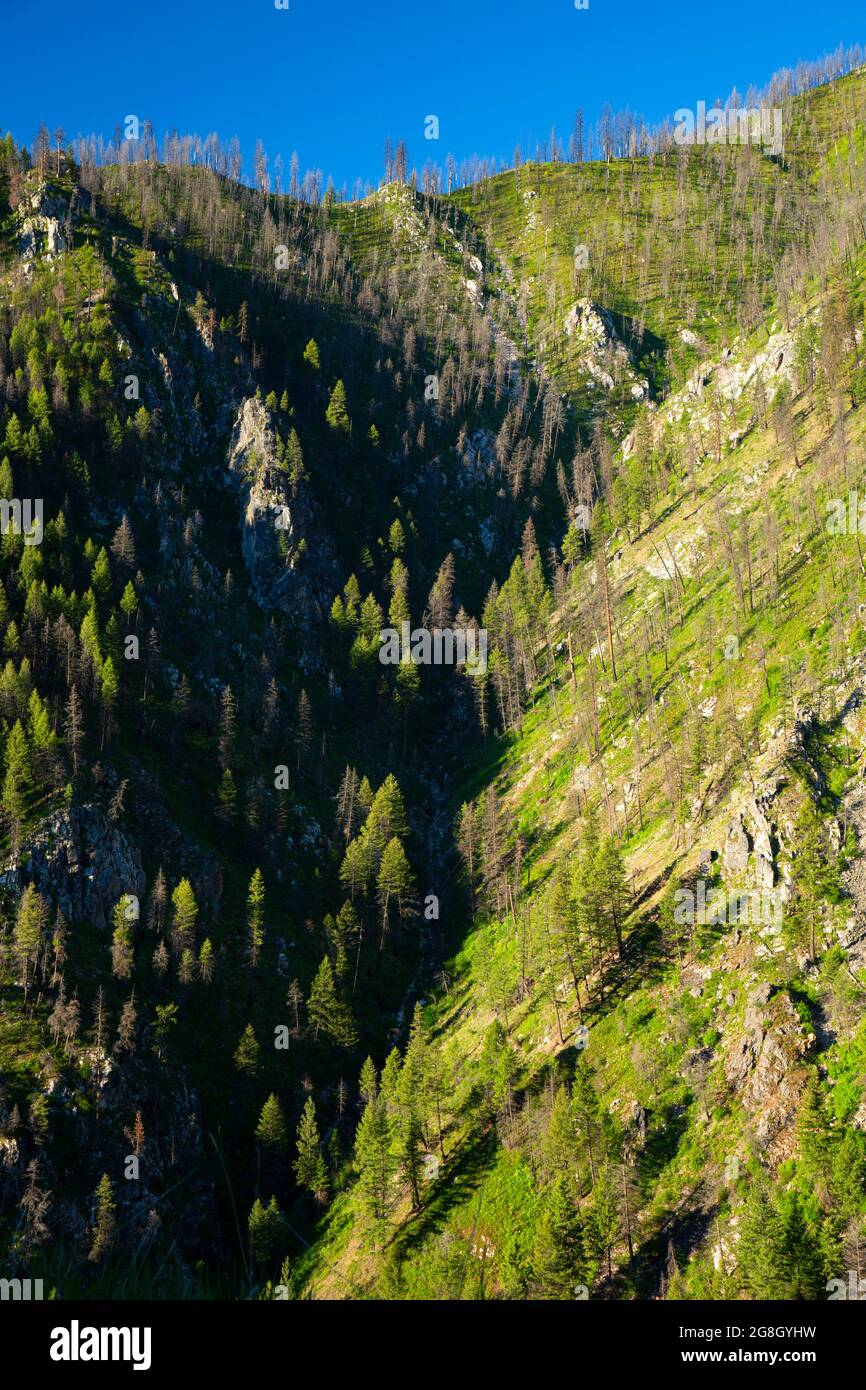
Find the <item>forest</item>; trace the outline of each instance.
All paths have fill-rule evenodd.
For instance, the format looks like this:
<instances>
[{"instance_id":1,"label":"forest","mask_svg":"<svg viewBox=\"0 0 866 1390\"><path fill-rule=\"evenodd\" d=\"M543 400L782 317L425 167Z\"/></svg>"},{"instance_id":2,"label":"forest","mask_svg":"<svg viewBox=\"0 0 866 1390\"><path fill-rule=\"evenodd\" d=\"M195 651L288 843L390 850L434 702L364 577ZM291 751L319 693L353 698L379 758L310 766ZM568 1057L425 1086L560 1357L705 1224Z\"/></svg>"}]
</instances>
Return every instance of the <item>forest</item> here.
<instances>
[{"instance_id":1,"label":"forest","mask_svg":"<svg viewBox=\"0 0 866 1390\"><path fill-rule=\"evenodd\" d=\"M0 1271L74 1300L828 1300L866 1280L866 799L866 555L860 498L866 488L866 65L856 46L785 72L723 105L779 112L784 142L677 143L673 130L612 109L511 159L412 164L406 140L387 140L380 183L346 188L257 151L246 182L238 142L119 126L110 140L41 129L29 147L0 137ZM446 632L468 637L451 660L416 659ZM385 633L412 629L427 642L389 658Z\"/></svg>"}]
</instances>

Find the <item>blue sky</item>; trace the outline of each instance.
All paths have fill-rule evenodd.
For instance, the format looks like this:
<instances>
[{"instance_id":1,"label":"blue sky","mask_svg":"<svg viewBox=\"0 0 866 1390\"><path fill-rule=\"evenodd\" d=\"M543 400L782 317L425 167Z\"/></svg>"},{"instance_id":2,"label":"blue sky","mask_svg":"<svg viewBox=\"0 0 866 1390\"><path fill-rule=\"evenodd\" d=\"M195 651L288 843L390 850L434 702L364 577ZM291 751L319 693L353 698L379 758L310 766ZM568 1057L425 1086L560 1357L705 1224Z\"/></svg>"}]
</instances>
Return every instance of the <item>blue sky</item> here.
<instances>
[{"instance_id":1,"label":"blue sky","mask_svg":"<svg viewBox=\"0 0 866 1390\"><path fill-rule=\"evenodd\" d=\"M291 0L288 12L276 10L272 0L158 0L137 4L43 0L37 9L0 0L5 76L0 91L0 127L29 144L41 120L70 134L111 133L128 113L152 121L158 140L170 128L239 137L248 166L259 136L271 158L299 153L301 168L319 168L350 188L356 178L378 182L385 136L407 140L411 165L478 154L510 159L516 141L526 150L547 137L552 124L567 137L578 106L594 121L605 99L656 121L680 107L726 96L732 86L761 85L777 69L866 39L864 0L786 0L781 6L734 0L705 4L654 0L591 0L588 11L576 11L573 0ZM424 117L434 113L440 120L439 142L424 140Z\"/></svg>"}]
</instances>

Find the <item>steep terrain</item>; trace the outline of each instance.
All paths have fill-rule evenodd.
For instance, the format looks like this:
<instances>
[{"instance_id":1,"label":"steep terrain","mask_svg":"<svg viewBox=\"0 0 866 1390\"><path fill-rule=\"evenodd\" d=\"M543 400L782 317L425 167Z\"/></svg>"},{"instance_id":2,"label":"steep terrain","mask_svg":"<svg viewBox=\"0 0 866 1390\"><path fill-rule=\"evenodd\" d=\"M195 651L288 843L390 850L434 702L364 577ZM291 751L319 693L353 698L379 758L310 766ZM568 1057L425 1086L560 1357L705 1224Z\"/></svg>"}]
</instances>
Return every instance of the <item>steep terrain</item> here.
<instances>
[{"instance_id":1,"label":"steep terrain","mask_svg":"<svg viewBox=\"0 0 866 1390\"><path fill-rule=\"evenodd\" d=\"M786 149L659 143L602 160L524 164L443 196L397 181L352 204L246 189L217 149L201 164L143 147L115 163L1 143L0 495L44 505L44 536L10 522L2 539L3 929L0 975L0 1234L13 1266L71 1296L497 1298L820 1297L866 1253L866 1135L861 767L866 753L866 562L857 519L866 461L863 144L866 74L861 68L793 95L782 90ZM381 663L382 628L483 627L489 655L483 668Z\"/></svg>"}]
</instances>

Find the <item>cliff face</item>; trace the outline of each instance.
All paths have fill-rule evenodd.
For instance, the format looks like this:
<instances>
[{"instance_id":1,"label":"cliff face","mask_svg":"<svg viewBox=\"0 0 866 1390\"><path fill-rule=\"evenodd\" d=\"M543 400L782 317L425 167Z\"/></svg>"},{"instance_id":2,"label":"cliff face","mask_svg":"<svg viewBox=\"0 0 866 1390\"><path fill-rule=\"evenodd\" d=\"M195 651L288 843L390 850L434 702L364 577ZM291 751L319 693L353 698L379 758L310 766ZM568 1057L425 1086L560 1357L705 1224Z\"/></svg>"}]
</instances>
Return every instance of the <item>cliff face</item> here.
<instances>
[{"instance_id":1,"label":"cliff face","mask_svg":"<svg viewBox=\"0 0 866 1390\"><path fill-rule=\"evenodd\" d=\"M7 865L0 876L0 885L18 894L31 882L71 923L89 918L98 926L106 926L117 901L125 895L144 896L146 883L139 852L126 835L92 803L55 810Z\"/></svg>"},{"instance_id":2,"label":"cliff face","mask_svg":"<svg viewBox=\"0 0 866 1390\"><path fill-rule=\"evenodd\" d=\"M315 505L303 481L292 482L277 453L277 434L271 413L257 396L249 396L239 407L230 439L227 460L228 479L238 491L242 550L254 599L265 611L278 609L290 615L301 630L321 621L327 612L327 580L335 571L331 543L316 525Z\"/></svg>"},{"instance_id":3,"label":"cliff face","mask_svg":"<svg viewBox=\"0 0 866 1390\"><path fill-rule=\"evenodd\" d=\"M17 210L18 232L18 248L24 274L30 275L37 256L43 255L52 259L67 252L70 244L69 227L72 215L72 203L50 189L47 185L41 184L25 196Z\"/></svg>"},{"instance_id":4,"label":"cliff face","mask_svg":"<svg viewBox=\"0 0 866 1390\"><path fill-rule=\"evenodd\" d=\"M765 980L748 994L741 1032L732 1043L726 1059L725 1074L728 1082L734 1089L753 1123L757 1145L769 1161L780 1162L794 1154L794 1128L807 1073L802 1064L815 1044L815 1034L807 1034L788 995L774 990Z\"/></svg>"}]
</instances>

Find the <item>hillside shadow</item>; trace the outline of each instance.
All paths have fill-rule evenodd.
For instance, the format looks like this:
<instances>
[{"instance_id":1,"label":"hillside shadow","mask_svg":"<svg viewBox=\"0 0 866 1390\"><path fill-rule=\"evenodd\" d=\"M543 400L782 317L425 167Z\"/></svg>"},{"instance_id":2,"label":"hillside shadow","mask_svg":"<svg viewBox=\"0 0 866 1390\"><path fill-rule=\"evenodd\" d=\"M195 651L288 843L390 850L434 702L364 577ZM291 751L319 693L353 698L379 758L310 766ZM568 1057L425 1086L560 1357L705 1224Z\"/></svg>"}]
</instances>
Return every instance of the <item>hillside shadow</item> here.
<instances>
[{"instance_id":1,"label":"hillside shadow","mask_svg":"<svg viewBox=\"0 0 866 1390\"><path fill-rule=\"evenodd\" d=\"M395 1244L407 1255L419 1249L431 1234L441 1232L452 1212L466 1202L477 1191L486 1166L496 1157L497 1139L495 1129L491 1128L475 1138L468 1139L443 1165L441 1176L436 1179L421 1209L395 1238Z\"/></svg>"}]
</instances>

